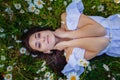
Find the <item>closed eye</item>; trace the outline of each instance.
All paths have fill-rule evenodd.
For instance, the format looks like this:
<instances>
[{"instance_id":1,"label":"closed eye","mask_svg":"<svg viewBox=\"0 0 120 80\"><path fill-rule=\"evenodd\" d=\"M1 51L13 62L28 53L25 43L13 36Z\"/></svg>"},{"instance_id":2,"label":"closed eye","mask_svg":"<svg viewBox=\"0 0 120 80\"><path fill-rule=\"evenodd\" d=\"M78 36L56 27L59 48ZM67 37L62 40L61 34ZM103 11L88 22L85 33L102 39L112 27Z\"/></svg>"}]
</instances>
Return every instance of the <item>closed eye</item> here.
<instances>
[{"instance_id":1,"label":"closed eye","mask_svg":"<svg viewBox=\"0 0 120 80\"><path fill-rule=\"evenodd\" d=\"M37 37L40 38L40 33L39 34L38 32Z\"/></svg>"},{"instance_id":2,"label":"closed eye","mask_svg":"<svg viewBox=\"0 0 120 80\"><path fill-rule=\"evenodd\" d=\"M35 45L36 46L34 47L41 48L41 44L38 42L36 42Z\"/></svg>"},{"instance_id":3,"label":"closed eye","mask_svg":"<svg viewBox=\"0 0 120 80\"><path fill-rule=\"evenodd\" d=\"M41 44L39 42L38 44L38 48L41 48Z\"/></svg>"}]
</instances>

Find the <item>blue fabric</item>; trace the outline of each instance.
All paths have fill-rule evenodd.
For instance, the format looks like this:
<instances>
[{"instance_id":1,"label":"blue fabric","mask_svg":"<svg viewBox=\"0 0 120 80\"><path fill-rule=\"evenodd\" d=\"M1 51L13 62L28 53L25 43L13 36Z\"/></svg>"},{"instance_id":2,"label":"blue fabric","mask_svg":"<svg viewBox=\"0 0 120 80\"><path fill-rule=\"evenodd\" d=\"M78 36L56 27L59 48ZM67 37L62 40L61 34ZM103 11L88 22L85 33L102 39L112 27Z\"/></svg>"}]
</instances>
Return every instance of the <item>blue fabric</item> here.
<instances>
[{"instance_id":1,"label":"blue fabric","mask_svg":"<svg viewBox=\"0 0 120 80\"><path fill-rule=\"evenodd\" d=\"M84 9L84 8L83 4L81 0L78 2L75 1L77 0L72 0L74 1L70 4L68 6L66 9L67 17L66 15L66 20L67 26L69 30L75 30L77 27L80 15L81 15Z\"/></svg>"},{"instance_id":2,"label":"blue fabric","mask_svg":"<svg viewBox=\"0 0 120 80\"><path fill-rule=\"evenodd\" d=\"M76 72L78 76L79 74L79 76L84 72L84 68L78 65L77 63L79 59L83 59L84 57L85 50L80 48L74 48L74 49L71 55L70 56L67 64L62 71L63 74L67 76L68 74L72 72Z\"/></svg>"}]
</instances>

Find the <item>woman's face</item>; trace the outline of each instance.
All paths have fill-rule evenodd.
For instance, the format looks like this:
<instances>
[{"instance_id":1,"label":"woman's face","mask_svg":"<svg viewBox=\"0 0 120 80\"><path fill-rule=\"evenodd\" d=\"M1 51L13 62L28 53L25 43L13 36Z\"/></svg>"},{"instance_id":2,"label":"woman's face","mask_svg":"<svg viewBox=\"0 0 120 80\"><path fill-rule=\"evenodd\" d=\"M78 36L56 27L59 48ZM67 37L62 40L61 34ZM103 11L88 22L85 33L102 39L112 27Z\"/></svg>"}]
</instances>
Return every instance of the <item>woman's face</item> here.
<instances>
[{"instance_id":1,"label":"woman's face","mask_svg":"<svg viewBox=\"0 0 120 80\"><path fill-rule=\"evenodd\" d=\"M52 31L48 30L43 31L37 32L31 35L29 39L29 44L32 49L44 52L45 53L46 53L54 48L55 42L55 37Z\"/></svg>"}]
</instances>

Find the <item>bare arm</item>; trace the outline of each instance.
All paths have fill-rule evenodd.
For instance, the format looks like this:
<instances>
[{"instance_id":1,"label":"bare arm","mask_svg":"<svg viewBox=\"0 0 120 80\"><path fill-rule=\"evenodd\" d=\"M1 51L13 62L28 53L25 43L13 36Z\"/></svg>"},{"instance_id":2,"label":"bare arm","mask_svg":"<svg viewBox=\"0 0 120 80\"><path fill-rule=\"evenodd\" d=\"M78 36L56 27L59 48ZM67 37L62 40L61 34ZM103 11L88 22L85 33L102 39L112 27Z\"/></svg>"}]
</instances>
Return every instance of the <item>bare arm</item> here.
<instances>
[{"instance_id":1,"label":"bare arm","mask_svg":"<svg viewBox=\"0 0 120 80\"><path fill-rule=\"evenodd\" d=\"M67 56L66 54L66 59L68 62L69 57L72 53L73 48L76 47L80 47L85 49L85 53L84 58L88 60L92 59L93 58L102 50L108 45L109 41L107 38L101 37L98 37L94 38L84 38L86 39L82 38L81 40L76 40L72 42L71 40L69 46L73 46L75 47L70 47L66 48L65 53L66 51Z\"/></svg>"},{"instance_id":2,"label":"bare arm","mask_svg":"<svg viewBox=\"0 0 120 80\"><path fill-rule=\"evenodd\" d=\"M109 39L104 37L91 37L89 38L84 38L76 39L68 41L66 41L66 48L67 46L70 47L79 47L87 50L90 51L96 52L97 51L98 52L102 50L108 45L109 41Z\"/></svg>"},{"instance_id":3,"label":"bare arm","mask_svg":"<svg viewBox=\"0 0 120 80\"><path fill-rule=\"evenodd\" d=\"M61 20L65 22L65 23L61 25L62 30L61 31L63 30L64 34L63 36L66 38L80 38L91 37L95 37L104 36L106 33L106 31L104 27L98 23L87 16L83 14L80 16L79 22L77 28L78 26L78 29L73 31L69 31L67 28L66 24L66 20L65 16L66 18L66 13L63 13L61 16Z\"/></svg>"}]
</instances>

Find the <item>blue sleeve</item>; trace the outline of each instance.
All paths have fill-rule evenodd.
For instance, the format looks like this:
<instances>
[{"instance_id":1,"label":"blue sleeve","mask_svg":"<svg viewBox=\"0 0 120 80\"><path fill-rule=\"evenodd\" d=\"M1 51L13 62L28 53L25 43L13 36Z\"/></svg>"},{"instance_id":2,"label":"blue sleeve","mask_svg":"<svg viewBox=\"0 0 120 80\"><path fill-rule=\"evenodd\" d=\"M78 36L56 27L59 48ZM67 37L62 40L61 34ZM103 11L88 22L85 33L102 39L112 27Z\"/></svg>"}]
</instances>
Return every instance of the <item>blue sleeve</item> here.
<instances>
[{"instance_id":1,"label":"blue sleeve","mask_svg":"<svg viewBox=\"0 0 120 80\"><path fill-rule=\"evenodd\" d=\"M82 1L83 0L72 0L72 4L71 2L66 9L67 16L66 17L67 26L69 30L76 30L77 28L77 27L79 20L80 15L83 13L84 7Z\"/></svg>"},{"instance_id":2,"label":"blue sleeve","mask_svg":"<svg viewBox=\"0 0 120 80\"><path fill-rule=\"evenodd\" d=\"M72 72L78 73L77 74L79 77L84 71L84 67L78 65L78 61L79 59L83 59L84 57L85 49L78 48L74 48L71 55L70 55L69 59L67 63L62 71L62 72L65 76L69 76L67 75Z\"/></svg>"}]
</instances>

